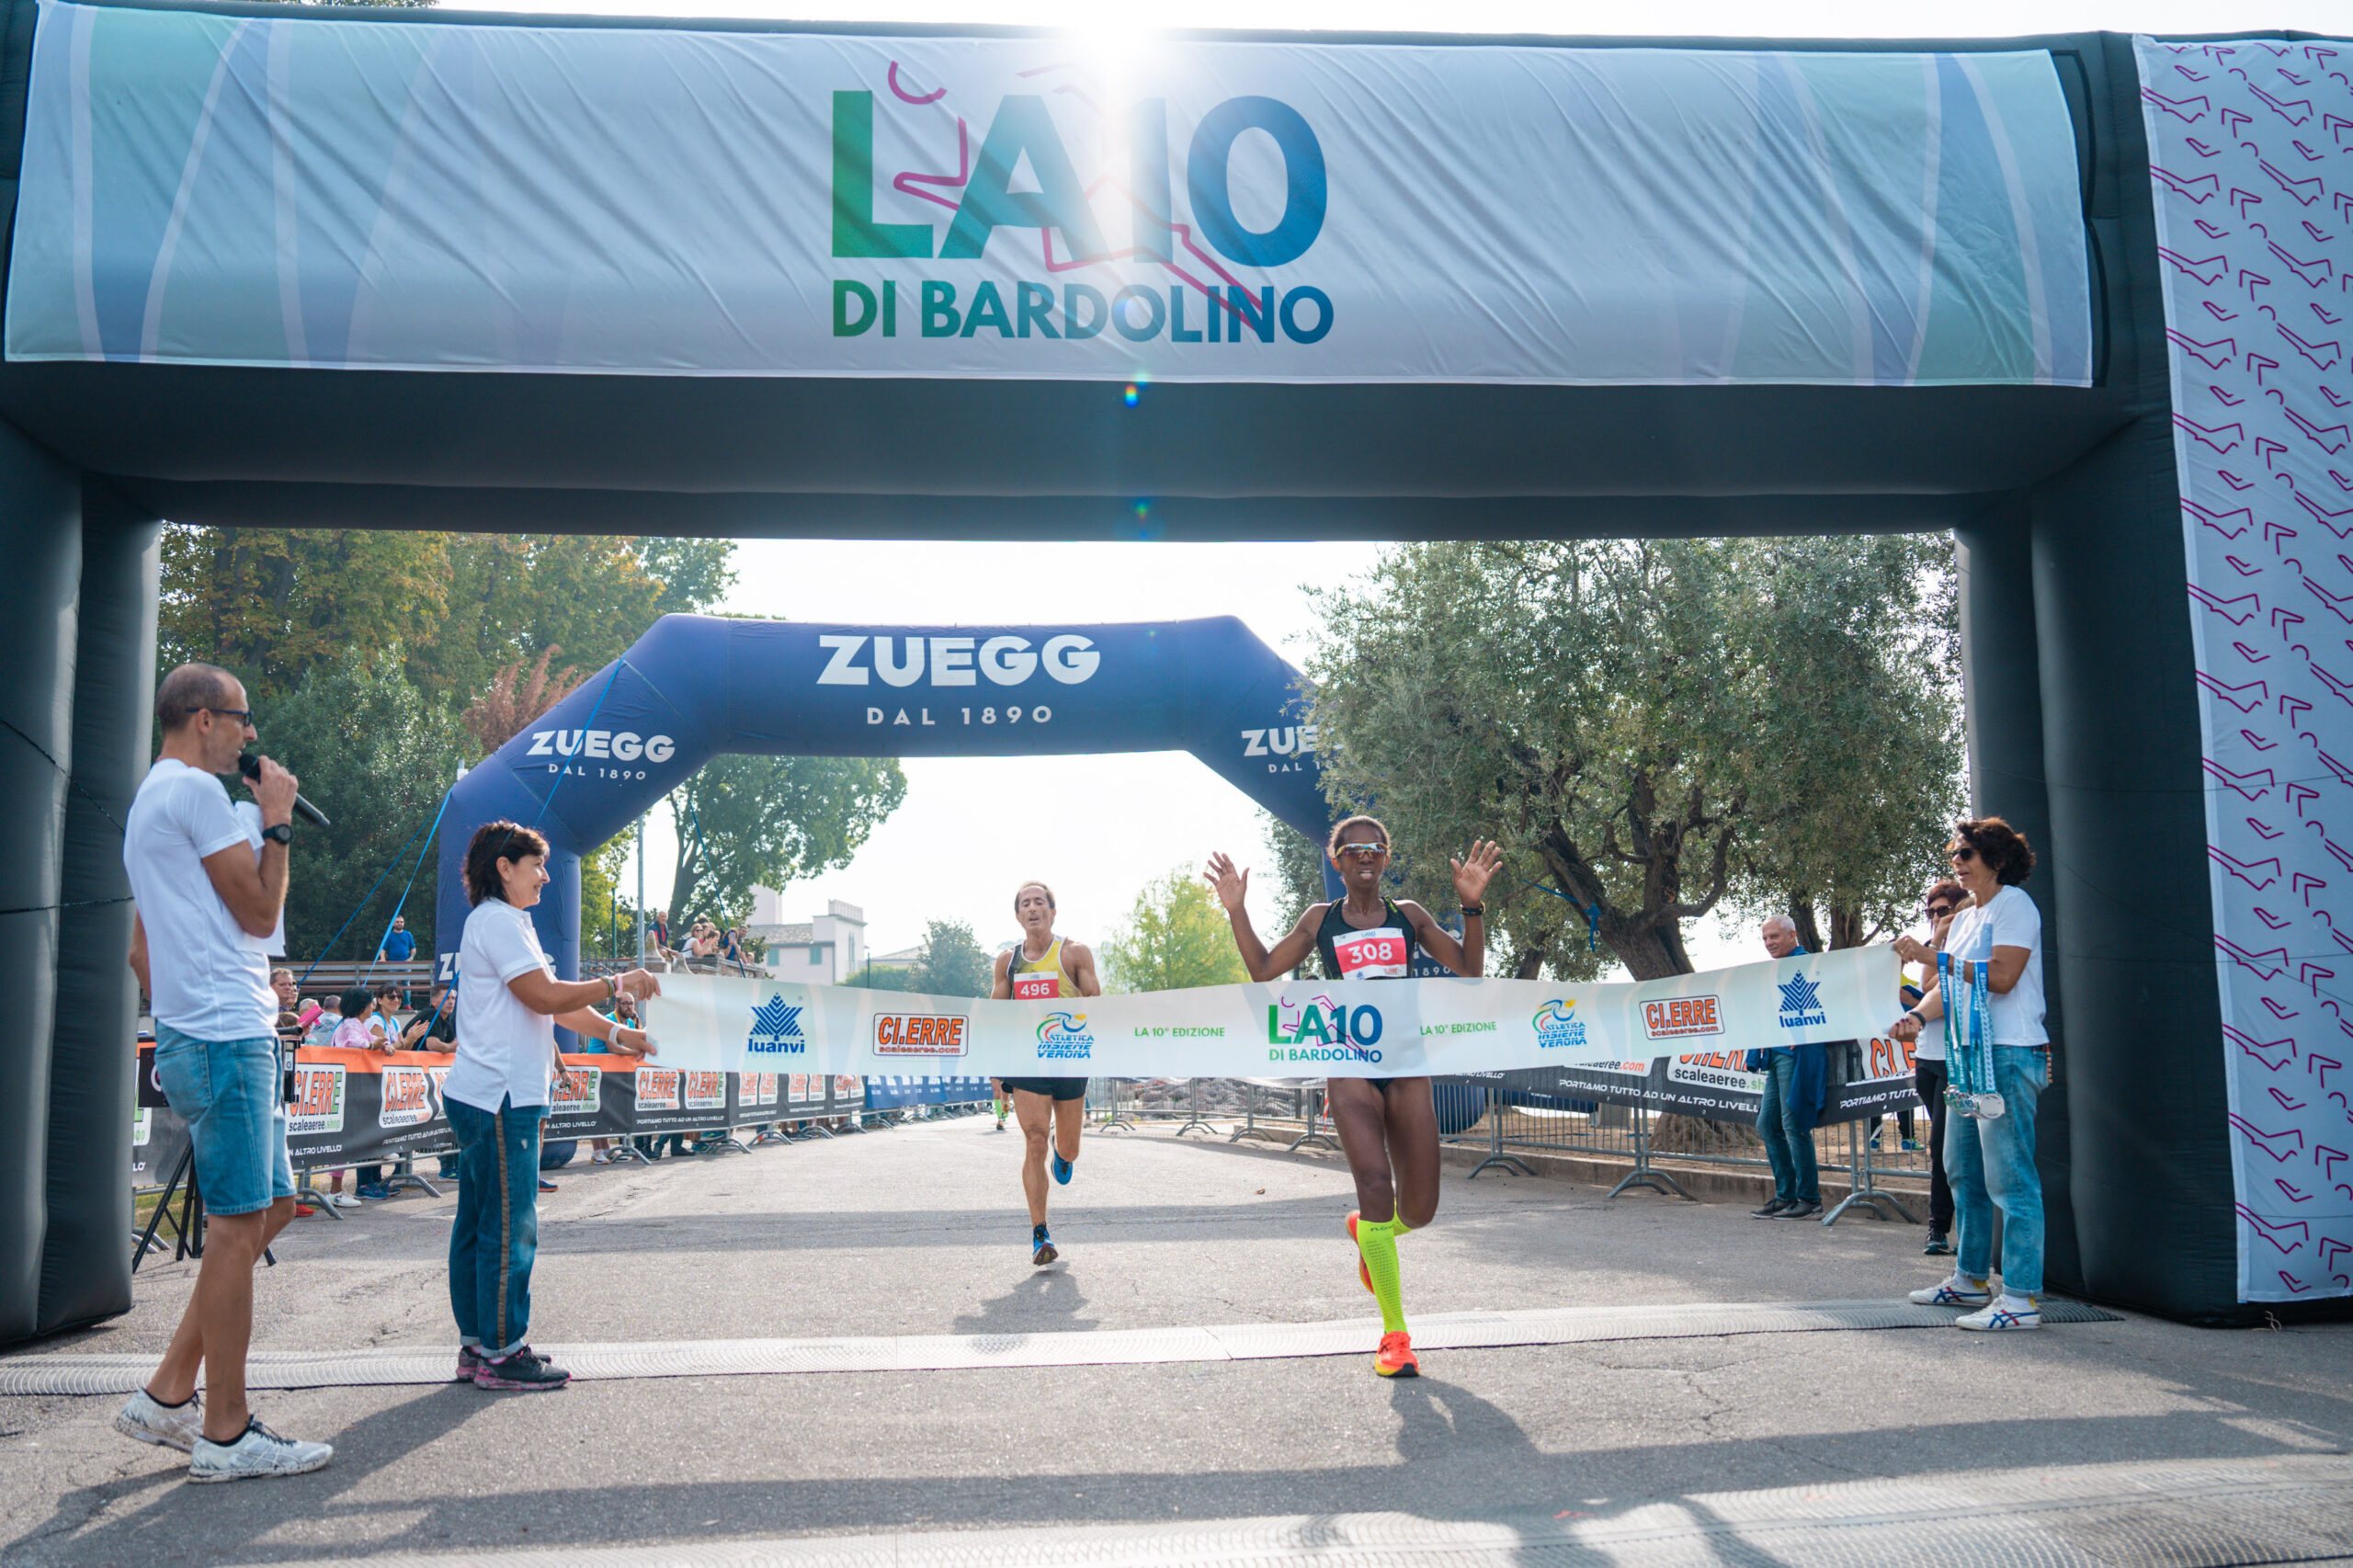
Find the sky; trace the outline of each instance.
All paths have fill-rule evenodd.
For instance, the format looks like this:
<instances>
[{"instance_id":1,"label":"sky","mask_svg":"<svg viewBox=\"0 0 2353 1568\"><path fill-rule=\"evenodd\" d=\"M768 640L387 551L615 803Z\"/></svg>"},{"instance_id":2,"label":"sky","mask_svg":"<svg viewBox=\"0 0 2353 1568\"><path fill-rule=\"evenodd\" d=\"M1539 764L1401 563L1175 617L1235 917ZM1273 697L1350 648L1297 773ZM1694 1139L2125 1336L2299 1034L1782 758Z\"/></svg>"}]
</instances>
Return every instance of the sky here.
<instances>
[{"instance_id":1,"label":"sky","mask_svg":"<svg viewBox=\"0 0 2353 1568\"><path fill-rule=\"evenodd\" d=\"M908 759L906 801L846 869L785 889L787 918L810 918L835 898L864 907L872 951L912 946L931 918L968 920L988 948L1014 936L1009 902L1018 882L1039 877L1056 888L1064 933L1098 941L1118 928L1145 881L1222 847L1248 864L1267 863L1258 813L1242 796L1183 753L1031 759ZM888 623L1067 619L1069 605L1102 607L1100 619L1234 614L1298 663L1316 634L1300 584L1362 574L1379 557L1377 545L1040 544L1016 551L1000 545L746 540L738 551L739 585L723 608L746 614ZM2353 19L2349 0L1913 0L1900 7L1858 0L1799 0L1766 10L1745 0L1653 0L1639 8L1562 0L1451 0L1444 6L1388 0L1194 0L1180 14L1184 27L1590 35L1978 38L2095 29L2182 34L2289 28L2343 33ZM1042 27L1116 39L1124 50L1150 46L1146 14L1086 0L511 0L478 6L443 0L444 9ZM1700 968L1758 957L1756 935L1700 921L1688 936ZM656 811L648 826L649 896L662 900L675 848L665 812ZM1253 913L1263 926L1271 916L1274 896L1253 894Z\"/></svg>"}]
</instances>

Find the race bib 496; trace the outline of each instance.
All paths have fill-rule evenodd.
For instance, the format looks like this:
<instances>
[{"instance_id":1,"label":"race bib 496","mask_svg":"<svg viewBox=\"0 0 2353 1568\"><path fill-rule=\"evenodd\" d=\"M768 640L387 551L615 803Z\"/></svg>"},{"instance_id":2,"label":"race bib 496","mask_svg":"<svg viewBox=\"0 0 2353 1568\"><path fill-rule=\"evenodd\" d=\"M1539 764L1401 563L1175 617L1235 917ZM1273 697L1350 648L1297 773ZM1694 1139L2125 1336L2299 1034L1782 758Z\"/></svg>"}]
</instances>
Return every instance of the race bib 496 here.
<instances>
[{"instance_id":1,"label":"race bib 496","mask_svg":"<svg viewBox=\"0 0 2353 1568\"><path fill-rule=\"evenodd\" d=\"M1014 999L1055 999L1060 995L1059 975L1051 972L1014 974L1011 978L1011 994Z\"/></svg>"}]
</instances>

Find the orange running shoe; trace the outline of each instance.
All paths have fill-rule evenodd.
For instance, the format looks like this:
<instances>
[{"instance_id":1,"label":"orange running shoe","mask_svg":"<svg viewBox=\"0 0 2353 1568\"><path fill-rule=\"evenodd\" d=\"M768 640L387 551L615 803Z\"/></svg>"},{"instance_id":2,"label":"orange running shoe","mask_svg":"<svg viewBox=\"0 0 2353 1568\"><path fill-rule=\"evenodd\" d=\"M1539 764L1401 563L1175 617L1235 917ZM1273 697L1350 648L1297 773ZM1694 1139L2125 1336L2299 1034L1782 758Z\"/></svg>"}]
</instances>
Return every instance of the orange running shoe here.
<instances>
[{"instance_id":1,"label":"orange running shoe","mask_svg":"<svg viewBox=\"0 0 2353 1568\"><path fill-rule=\"evenodd\" d=\"M1410 1344L1409 1335L1404 1331L1383 1334L1375 1358L1374 1368L1377 1374L1388 1378L1413 1378L1418 1376L1418 1362Z\"/></svg>"},{"instance_id":2,"label":"orange running shoe","mask_svg":"<svg viewBox=\"0 0 2353 1568\"><path fill-rule=\"evenodd\" d=\"M1360 1211L1351 1211L1346 1220L1347 1229L1352 1244L1357 1241L1357 1231ZM1360 1281L1369 1293L1374 1291L1368 1267L1359 1253L1359 1274Z\"/></svg>"}]
</instances>

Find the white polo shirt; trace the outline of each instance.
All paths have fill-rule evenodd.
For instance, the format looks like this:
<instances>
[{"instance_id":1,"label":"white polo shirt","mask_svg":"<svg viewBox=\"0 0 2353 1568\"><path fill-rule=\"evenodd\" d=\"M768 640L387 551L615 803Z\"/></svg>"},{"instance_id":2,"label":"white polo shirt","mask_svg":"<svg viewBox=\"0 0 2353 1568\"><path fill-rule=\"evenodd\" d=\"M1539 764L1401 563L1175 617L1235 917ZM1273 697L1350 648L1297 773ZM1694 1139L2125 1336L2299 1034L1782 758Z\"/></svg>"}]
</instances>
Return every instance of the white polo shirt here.
<instances>
[{"instance_id":1,"label":"white polo shirt","mask_svg":"<svg viewBox=\"0 0 2353 1568\"><path fill-rule=\"evenodd\" d=\"M528 913L494 897L475 905L466 919L460 944L455 1003L456 1059L444 1082L444 1096L484 1111L496 1112L504 1099L517 1107L549 1104L551 1076L557 1066L553 1018L525 1006L509 989L508 982L536 970L554 976Z\"/></svg>"},{"instance_id":2,"label":"white polo shirt","mask_svg":"<svg viewBox=\"0 0 2353 1568\"><path fill-rule=\"evenodd\" d=\"M2029 957L2015 986L2006 994L1989 994L1988 1013L1993 1045L2026 1047L2048 1044L2040 914L2031 898L2017 886L2006 884L1987 905L1965 907L1956 915L1948 933L1947 949L1956 960L1989 964L1997 946L2027 949Z\"/></svg>"}]
</instances>

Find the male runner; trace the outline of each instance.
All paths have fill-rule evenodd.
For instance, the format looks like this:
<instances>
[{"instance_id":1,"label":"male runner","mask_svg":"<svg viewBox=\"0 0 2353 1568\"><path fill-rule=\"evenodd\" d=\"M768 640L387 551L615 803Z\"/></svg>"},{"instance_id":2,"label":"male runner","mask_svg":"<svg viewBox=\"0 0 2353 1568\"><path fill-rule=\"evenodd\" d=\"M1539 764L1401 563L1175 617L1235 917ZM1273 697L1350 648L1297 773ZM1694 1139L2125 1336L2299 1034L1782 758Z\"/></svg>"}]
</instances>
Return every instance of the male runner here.
<instances>
[{"instance_id":1,"label":"male runner","mask_svg":"<svg viewBox=\"0 0 2353 1568\"><path fill-rule=\"evenodd\" d=\"M1012 1096L1016 1116L1026 1140L1022 1177L1032 1225L1033 1266L1043 1267L1058 1257L1046 1223L1049 1131L1051 1128L1051 1173L1056 1183L1068 1185L1080 1144L1086 1077L1010 1077L1002 1081ZM1056 908L1053 895L1045 883L1031 881L1017 889L1014 911L1024 930L1022 942L995 960L992 995L998 1000L1100 996L1101 985L1090 949L1053 935Z\"/></svg>"}]
</instances>

